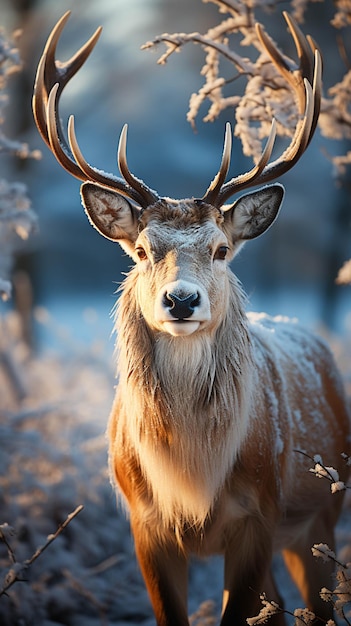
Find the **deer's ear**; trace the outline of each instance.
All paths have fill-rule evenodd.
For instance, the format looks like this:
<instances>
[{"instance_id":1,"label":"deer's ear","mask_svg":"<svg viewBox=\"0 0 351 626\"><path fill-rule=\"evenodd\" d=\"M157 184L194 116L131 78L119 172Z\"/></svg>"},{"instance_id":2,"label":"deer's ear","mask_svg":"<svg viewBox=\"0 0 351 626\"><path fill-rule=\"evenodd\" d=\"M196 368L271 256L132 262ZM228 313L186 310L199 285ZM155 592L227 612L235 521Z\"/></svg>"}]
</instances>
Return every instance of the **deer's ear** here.
<instances>
[{"instance_id":1,"label":"deer's ear","mask_svg":"<svg viewBox=\"0 0 351 626\"><path fill-rule=\"evenodd\" d=\"M127 244L134 243L138 235L138 223L139 211L129 203L125 197L117 192L110 190L95 183L87 182L81 186L81 198L90 222L98 231L103 236L113 241Z\"/></svg>"},{"instance_id":2,"label":"deer's ear","mask_svg":"<svg viewBox=\"0 0 351 626\"><path fill-rule=\"evenodd\" d=\"M284 197L284 187L279 184L275 184L264 187L241 197L230 207L224 209L224 229L229 239L234 244L243 241L253 239L264 233L272 224L277 216Z\"/></svg>"}]
</instances>

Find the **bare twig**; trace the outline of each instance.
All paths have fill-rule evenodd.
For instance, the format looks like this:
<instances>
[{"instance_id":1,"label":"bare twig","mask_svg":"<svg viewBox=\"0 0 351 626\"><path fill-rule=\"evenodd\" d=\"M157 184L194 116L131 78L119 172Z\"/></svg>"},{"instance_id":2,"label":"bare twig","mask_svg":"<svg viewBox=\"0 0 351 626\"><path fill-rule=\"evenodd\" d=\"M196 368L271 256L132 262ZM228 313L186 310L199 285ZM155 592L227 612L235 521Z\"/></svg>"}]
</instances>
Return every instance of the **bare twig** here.
<instances>
[{"instance_id":1,"label":"bare twig","mask_svg":"<svg viewBox=\"0 0 351 626\"><path fill-rule=\"evenodd\" d=\"M15 561L6 576L2 587L0 590L0 596L5 595L10 588L14 583L22 580L21 576L33 563L51 544L63 531L68 525L83 509L83 505L79 505L73 512L68 515L66 519L58 528L55 533L48 536L45 544L39 547L31 557L20 563Z\"/></svg>"},{"instance_id":2,"label":"bare twig","mask_svg":"<svg viewBox=\"0 0 351 626\"><path fill-rule=\"evenodd\" d=\"M9 560L13 563L17 562L16 561L15 555L9 542L7 539L7 535L9 534L13 534L13 529L7 524L2 524L0 527L0 540L4 543L6 547L8 552Z\"/></svg>"},{"instance_id":3,"label":"bare twig","mask_svg":"<svg viewBox=\"0 0 351 626\"><path fill-rule=\"evenodd\" d=\"M89 602L97 611L99 615L101 626L107 626L108 622L106 612L107 610L105 605L97 599L89 589L84 586L80 580L73 576L71 572L66 569L63 572L69 583L71 589L73 589Z\"/></svg>"}]
</instances>

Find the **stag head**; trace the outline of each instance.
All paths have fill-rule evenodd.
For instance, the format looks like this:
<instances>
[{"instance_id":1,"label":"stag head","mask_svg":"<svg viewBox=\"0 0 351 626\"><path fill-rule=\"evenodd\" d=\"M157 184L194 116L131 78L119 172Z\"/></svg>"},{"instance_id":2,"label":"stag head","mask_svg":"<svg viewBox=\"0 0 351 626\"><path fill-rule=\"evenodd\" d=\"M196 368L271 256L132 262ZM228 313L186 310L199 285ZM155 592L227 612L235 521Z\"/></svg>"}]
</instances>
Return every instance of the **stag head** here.
<instances>
[{"instance_id":1,"label":"stag head","mask_svg":"<svg viewBox=\"0 0 351 626\"><path fill-rule=\"evenodd\" d=\"M222 318L226 308L225 301L228 288L227 262L232 259L239 247L245 240L257 237L271 225L277 215L284 193L283 186L276 184L243 196L224 212L200 199L173 201L161 199L138 215L138 210L120 194L98 187L92 183L84 183L81 190L84 206L93 225L107 238L118 241L136 262L137 282L137 295L142 315L150 328L155 331L164 331L174 336L185 336L199 330L214 330Z\"/></svg>"},{"instance_id":2,"label":"stag head","mask_svg":"<svg viewBox=\"0 0 351 626\"><path fill-rule=\"evenodd\" d=\"M174 336L186 336L202 330L214 329L223 317L228 280L227 263L232 259L244 241L258 237L269 228L277 216L284 194L283 186L277 184L269 185L243 196L230 205L223 204L237 192L275 179L290 169L303 154L314 132L319 114L321 91L321 62L319 53L311 39L307 41L289 14L283 13L297 48L300 63L297 67L289 65L258 24L257 32L263 46L295 92L301 114L301 118L290 144L281 157L270 163L276 132L274 119L266 145L258 162L249 172L225 181L230 165L232 130L227 122L221 166L218 172L201 199L172 200L161 197L130 172L126 156L127 126L122 129L118 150L118 163L123 179L108 175L89 165L80 151L75 132L73 115L68 122L68 143L58 117L59 98L66 84L82 65L95 45L102 29L98 29L88 42L66 64L55 60L55 52L60 35L69 16L69 11L59 21L50 35L39 64L33 99L33 110L39 132L61 165L73 175L83 181L81 189L82 200L90 221L101 234L111 240L117 241L136 263L134 271L137 275L137 294L142 315L151 329L168 333Z\"/></svg>"}]
</instances>

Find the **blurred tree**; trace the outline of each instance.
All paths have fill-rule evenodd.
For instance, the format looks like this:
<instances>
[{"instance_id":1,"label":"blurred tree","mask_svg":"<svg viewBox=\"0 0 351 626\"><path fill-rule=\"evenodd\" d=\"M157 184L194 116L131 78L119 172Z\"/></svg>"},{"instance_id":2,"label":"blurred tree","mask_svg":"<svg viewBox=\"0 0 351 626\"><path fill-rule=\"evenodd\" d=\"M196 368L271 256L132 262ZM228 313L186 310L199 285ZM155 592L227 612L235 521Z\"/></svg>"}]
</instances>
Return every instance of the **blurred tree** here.
<instances>
[{"instance_id":1,"label":"blurred tree","mask_svg":"<svg viewBox=\"0 0 351 626\"><path fill-rule=\"evenodd\" d=\"M30 202L27 196L25 186L20 183L9 183L4 180L0 180L0 296L4 299L10 298L11 288L9 280L13 255L19 249L21 240L26 240L35 227L36 223L36 218L30 207ZM3 109L7 101L5 91L9 75L21 69L17 48L5 37L4 31L0 31L0 125L4 119ZM0 155L14 155L21 158L25 158L29 156L38 157L38 152L30 152L27 145L7 138L0 127Z\"/></svg>"}]
</instances>

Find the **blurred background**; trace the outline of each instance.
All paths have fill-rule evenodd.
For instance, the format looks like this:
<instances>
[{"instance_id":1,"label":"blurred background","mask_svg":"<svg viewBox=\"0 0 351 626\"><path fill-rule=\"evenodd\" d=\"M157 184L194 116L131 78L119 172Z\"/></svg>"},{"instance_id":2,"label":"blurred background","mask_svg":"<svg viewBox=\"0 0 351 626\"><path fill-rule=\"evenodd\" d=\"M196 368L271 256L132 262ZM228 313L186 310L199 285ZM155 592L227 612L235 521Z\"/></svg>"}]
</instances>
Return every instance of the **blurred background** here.
<instances>
[{"instance_id":1,"label":"blurred background","mask_svg":"<svg viewBox=\"0 0 351 626\"><path fill-rule=\"evenodd\" d=\"M186 120L190 94L201 88L204 54L200 47L191 45L170 58L166 66L156 65L161 51L140 51L141 44L164 32L204 32L224 18L211 3L191 0L0 0L0 24L8 34L22 28L18 43L24 71L11 75L8 86L9 103L0 130L9 138L27 142L32 150L42 150L42 160L10 158L6 151L0 153L0 180L25 182L40 229L26 241L13 267L14 297L8 302L0 301L0 480L1 530L7 522L17 530L10 540L18 563L27 560L77 505L84 504L84 510L31 568L26 568L26 584L16 584L0 603L0 623L5 626L28 623L39 625L63 624L91 626L111 624L154 624L151 608L138 569L123 510L116 511L114 495L108 481L105 426L112 399L114 380L112 324L110 314L119 284L131 264L118 245L102 238L89 224L79 200L80 183L62 169L41 140L32 120L31 101L36 67L49 32L66 10L73 10L58 47L58 59L67 60L101 24L104 32L88 61L64 91L60 112L64 126L70 114L75 114L77 138L87 160L96 167L117 174L116 151L120 130L125 122L129 123L128 162L131 170L161 195L176 197L202 196L219 167L226 120L234 122L234 112L228 109L211 125L198 120L195 134ZM232 264L249 296L249 309L296 317L309 326L338 334L331 342L351 394L350 351L351 327L351 287L334 284L341 265L351 257L350 171L338 182L327 154L345 154L351 145L328 141L317 132L307 152L293 170L280 179L286 187L286 197L278 221L263 237L248 243ZM328 26L335 10L332 0L309 5L303 30L318 41L324 52L324 91L343 77L346 70L339 53L335 31ZM219 614L223 566L216 560L190 569L189 612L196 611L203 599L214 600L214 613ZM295 55L280 12L290 5L279 1L279 11L257 15L285 53ZM350 562L350 497L338 533L338 547L347 546L340 559ZM234 143L231 176L251 169L252 162L242 156L240 141ZM0 579L14 564L0 540ZM300 601L284 582L281 586L287 608L294 610ZM192 623L210 623L204 602L204 619ZM285 575L278 570L279 582ZM22 315L11 312L18 307Z\"/></svg>"},{"instance_id":2,"label":"blurred background","mask_svg":"<svg viewBox=\"0 0 351 626\"><path fill-rule=\"evenodd\" d=\"M10 79L11 105L7 111L6 134L42 150L42 160L3 161L1 177L26 182L33 207L39 217L39 232L17 260L17 268L29 271L36 310L44 308L79 341L89 341L92 328L107 340L112 326L109 314L116 297L114 293L131 263L117 245L102 238L91 228L80 204L79 183L60 167L41 140L34 126L31 110L31 97L37 63L50 30L65 11L71 8L72 14L60 41L57 58L65 60L87 40L98 25L104 26L102 36L85 66L66 88L60 111L64 124L72 112L75 116L78 141L88 162L103 170L117 174L116 151L120 130L125 122L129 123L128 162L132 171L160 194L177 198L202 195L218 169L221 155L225 121L234 121L233 111L226 110L214 124L204 124L199 118L195 134L186 120L189 96L203 84L199 73L205 56L200 47L191 45L170 58L166 66L157 65L158 52L141 51L140 46L160 33L205 31L219 22L217 7L199 0L99 0L60 0L0 0L0 21L8 33L19 28L24 29L19 42L24 71ZM233 269L240 278L249 297L249 309L296 317L309 326L325 326L341 334L350 326L351 288L334 284L339 268L351 255L350 176L337 183L331 162L324 154L344 153L348 146L326 140L317 132L309 149L295 168L281 179L287 192L280 218L265 236L247 244L233 264ZM343 76L345 69L341 60L334 35L328 24L333 14L333 2L311 4L303 30L317 40L324 53L324 90ZM294 55L280 12L262 15L262 21L284 51ZM242 156L240 142L235 142L230 174L237 174L250 168L252 163ZM45 343L53 338L41 331L36 340ZM288 3L281 2L281 11L288 7Z\"/></svg>"}]
</instances>

